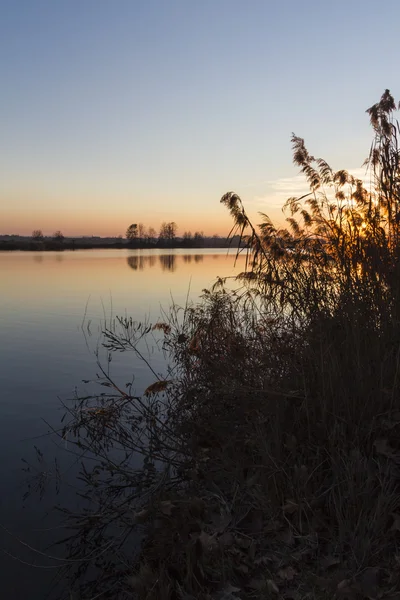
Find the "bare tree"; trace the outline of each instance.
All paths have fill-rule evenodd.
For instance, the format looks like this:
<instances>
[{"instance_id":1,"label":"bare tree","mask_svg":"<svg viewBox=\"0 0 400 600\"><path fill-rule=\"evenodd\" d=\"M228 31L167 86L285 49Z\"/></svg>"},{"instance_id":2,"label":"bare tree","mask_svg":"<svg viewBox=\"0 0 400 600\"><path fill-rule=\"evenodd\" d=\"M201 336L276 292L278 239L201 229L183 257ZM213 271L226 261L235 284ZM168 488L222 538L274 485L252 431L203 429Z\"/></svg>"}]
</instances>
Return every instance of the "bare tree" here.
<instances>
[{"instance_id":1,"label":"bare tree","mask_svg":"<svg viewBox=\"0 0 400 600\"><path fill-rule=\"evenodd\" d=\"M57 230L53 235L53 239L58 242L63 242L64 240L64 236L60 230Z\"/></svg>"},{"instance_id":2,"label":"bare tree","mask_svg":"<svg viewBox=\"0 0 400 600\"><path fill-rule=\"evenodd\" d=\"M143 223L139 223L137 227L138 237L139 244L141 244L144 242L146 234L146 229Z\"/></svg>"},{"instance_id":3,"label":"bare tree","mask_svg":"<svg viewBox=\"0 0 400 600\"><path fill-rule=\"evenodd\" d=\"M40 241L44 239L43 233L41 229L37 229L32 232L32 239L36 241Z\"/></svg>"},{"instance_id":4,"label":"bare tree","mask_svg":"<svg viewBox=\"0 0 400 600\"><path fill-rule=\"evenodd\" d=\"M176 236L177 226L176 222L163 222L160 228L159 239L161 243L167 245L171 247L173 244Z\"/></svg>"},{"instance_id":5,"label":"bare tree","mask_svg":"<svg viewBox=\"0 0 400 600\"><path fill-rule=\"evenodd\" d=\"M126 232L126 238L131 241L133 241L137 240L138 234L138 225L136 224L131 224L128 228Z\"/></svg>"},{"instance_id":6,"label":"bare tree","mask_svg":"<svg viewBox=\"0 0 400 600\"><path fill-rule=\"evenodd\" d=\"M153 227L149 227L148 232L148 240L150 245L154 245L156 241L157 234L155 229Z\"/></svg>"}]
</instances>

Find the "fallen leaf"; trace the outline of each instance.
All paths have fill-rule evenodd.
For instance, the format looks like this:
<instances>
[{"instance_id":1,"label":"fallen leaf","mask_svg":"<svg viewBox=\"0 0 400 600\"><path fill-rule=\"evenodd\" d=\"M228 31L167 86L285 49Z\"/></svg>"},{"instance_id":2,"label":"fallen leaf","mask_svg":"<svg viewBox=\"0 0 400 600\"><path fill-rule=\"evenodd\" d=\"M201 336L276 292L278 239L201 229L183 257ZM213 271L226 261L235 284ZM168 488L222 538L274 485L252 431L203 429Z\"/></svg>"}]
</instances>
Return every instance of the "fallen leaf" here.
<instances>
[{"instance_id":1,"label":"fallen leaf","mask_svg":"<svg viewBox=\"0 0 400 600\"><path fill-rule=\"evenodd\" d=\"M339 582L337 586L337 590L341 592L345 591L350 590L351 580L347 579L345 579L340 582Z\"/></svg>"},{"instance_id":2,"label":"fallen leaf","mask_svg":"<svg viewBox=\"0 0 400 600\"><path fill-rule=\"evenodd\" d=\"M238 536L237 536L235 540L236 543L239 547L243 549L247 549L251 546L252 542L253 541L249 538Z\"/></svg>"},{"instance_id":3,"label":"fallen leaf","mask_svg":"<svg viewBox=\"0 0 400 600\"><path fill-rule=\"evenodd\" d=\"M292 514L296 512L298 510L299 506L295 501L291 500L287 500L285 504L282 508L283 512L286 514Z\"/></svg>"},{"instance_id":4,"label":"fallen leaf","mask_svg":"<svg viewBox=\"0 0 400 600\"><path fill-rule=\"evenodd\" d=\"M171 380L160 380L162 381L157 381L147 387L144 393L145 396L149 396L149 395L158 393L164 391L171 382Z\"/></svg>"},{"instance_id":5,"label":"fallen leaf","mask_svg":"<svg viewBox=\"0 0 400 600\"><path fill-rule=\"evenodd\" d=\"M136 523L141 523L145 522L150 513L149 509L143 509L134 513L134 519Z\"/></svg>"},{"instance_id":6,"label":"fallen leaf","mask_svg":"<svg viewBox=\"0 0 400 600\"><path fill-rule=\"evenodd\" d=\"M189 508L191 513L195 516L201 516L204 512L206 506L205 502L201 499L197 497L194 497L190 499L189 504Z\"/></svg>"},{"instance_id":7,"label":"fallen leaf","mask_svg":"<svg viewBox=\"0 0 400 600\"><path fill-rule=\"evenodd\" d=\"M217 533L221 533L230 525L232 518L230 517L232 516L227 513L226 513L222 515L220 514L213 514L211 518L211 522L213 525L213 531L214 529Z\"/></svg>"},{"instance_id":8,"label":"fallen leaf","mask_svg":"<svg viewBox=\"0 0 400 600\"><path fill-rule=\"evenodd\" d=\"M373 444L378 454L380 454L390 458L394 456L393 450L389 444L387 439L383 438L378 438L380 439L375 440L374 444Z\"/></svg>"},{"instance_id":9,"label":"fallen leaf","mask_svg":"<svg viewBox=\"0 0 400 600\"><path fill-rule=\"evenodd\" d=\"M171 516L172 512L172 511L175 506L171 501L164 501L160 503L160 509L163 514L167 516Z\"/></svg>"},{"instance_id":10,"label":"fallen leaf","mask_svg":"<svg viewBox=\"0 0 400 600\"><path fill-rule=\"evenodd\" d=\"M302 596L300 594L297 590L286 590L284 596L285 600L302 600Z\"/></svg>"},{"instance_id":11,"label":"fallen leaf","mask_svg":"<svg viewBox=\"0 0 400 600\"><path fill-rule=\"evenodd\" d=\"M264 566L273 562L273 559L270 557L265 555L255 559L256 560L254 562L255 566Z\"/></svg>"},{"instance_id":12,"label":"fallen leaf","mask_svg":"<svg viewBox=\"0 0 400 600\"><path fill-rule=\"evenodd\" d=\"M245 575L247 575L249 571L249 569L246 564L241 563L237 568L236 566L236 570Z\"/></svg>"},{"instance_id":13,"label":"fallen leaf","mask_svg":"<svg viewBox=\"0 0 400 600\"><path fill-rule=\"evenodd\" d=\"M328 569L332 567L333 566L340 564L340 560L332 555L328 555L321 560L321 565L324 569Z\"/></svg>"},{"instance_id":14,"label":"fallen leaf","mask_svg":"<svg viewBox=\"0 0 400 600\"><path fill-rule=\"evenodd\" d=\"M395 513L393 513L390 515L394 518L393 523L390 529L390 530L395 531L400 531L400 515Z\"/></svg>"},{"instance_id":15,"label":"fallen leaf","mask_svg":"<svg viewBox=\"0 0 400 600\"><path fill-rule=\"evenodd\" d=\"M250 512L240 523L240 528L245 531L251 533L258 533L262 531L263 527L263 511L255 509L250 511Z\"/></svg>"},{"instance_id":16,"label":"fallen leaf","mask_svg":"<svg viewBox=\"0 0 400 600\"><path fill-rule=\"evenodd\" d=\"M237 594L241 591L240 588L238 588L234 586L229 583L226 583L228 584L224 587L219 596L219 600L240 600Z\"/></svg>"},{"instance_id":17,"label":"fallen leaf","mask_svg":"<svg viewBox=\"0 0 400 600\"><path fill-rule=\"evenodd\" d=\"M268 591L272 593L280 594L279 593L279 589L275 582L273 580L269 579L266 582Z\"/></svg>"},{"instance_id":18,"label":"fallen leaf","mask_svg":"<svg viewBox=\"0 0 400 600\"><path fill-rule=\"evenodd\" d=\"M254 543L249 547L248 554L248 558L253 562L255 557L256 551L256 546Z\"/></svg>"},{"instance_id":19,"label":"fallen leaf","mask_svg":"<svg viewBox=\"0 0 400 600\"><path fill-rule=\"evenodd\" d=\"M286 448L290 450L294 450L296 448L297 444L297 440L295 436L293 435L289 436L288 435L286 442Z\"/></svg>"},{"instance_id":20,"label":"fallen leaf","mask_svg":"<svg viewBox=\"0 0 400 600\"><path fill-rule=\"evenodd\" d=\"M369 599L373 599L377 597L378 593L378 570L375 568L368 568L359 576L358 580L361 590Z\"/></svg>"},{"instance_id":21,"label":"fallen leaf","mask_svg":"<svg viewBox=\"0 0 400 600\"><path fill-rule=\"evenodd\" d=\"M278 575L282 580L291 581L293 580L297 573L296 572L291 566L289 566L278 570Z\"/></svg>"},{"instance_id":22,"label":"fallen leaf","mask_svg":"<svg viewBox=\"0 0 400 600\"><path fill-rule=\"evenodd\" d=\"M275 532L282 528L283 526L281 522L276 520L270 520L264 527L264 532L266 533Z\"/></svg>"},{"instance_id":23,"label":"fallen leaf","mask_svg":"<svg viewBox=\"0 0 400 600\"><path fill-rule=\"evenodd\" d=\"M277 538L283 543L288 546L293 546L295 541L294 538L292 530L288 528L277 535Z\"/></svg>"},{"instance_id":24,"label":"fallen leaf","mask_svg":"<svg viewBox=\"0 0 400 600\"><path fill-rule=\"evenodd\" d=\"M254 590L261 591L266 585L266 583L264 579L256 579L254 578L250 580L247 587L248 587Z\"/></svg>"},{"instance_id":25,"label":"fallen leaf","mask_svg":"<svg viewBox=\"0 0 400 600\"><path fill-rule=\"evenodd\" d=\"M219 543L224 547L228 547L232 546L234 542L234 538L231 532L224 532L218 539Z\"/></svg>"},{"instance_id":26,"label":"fallen leaf","mask_svg":"<svg viewBox=\"0 0 400 600\"><path fill-rule=\"evenodd\" d=\"M204 531L202 531L198 537L198 539L200 542L204 550L210 550L216 543L215 537L208 534Z\"/></svg>"}]
</instances>

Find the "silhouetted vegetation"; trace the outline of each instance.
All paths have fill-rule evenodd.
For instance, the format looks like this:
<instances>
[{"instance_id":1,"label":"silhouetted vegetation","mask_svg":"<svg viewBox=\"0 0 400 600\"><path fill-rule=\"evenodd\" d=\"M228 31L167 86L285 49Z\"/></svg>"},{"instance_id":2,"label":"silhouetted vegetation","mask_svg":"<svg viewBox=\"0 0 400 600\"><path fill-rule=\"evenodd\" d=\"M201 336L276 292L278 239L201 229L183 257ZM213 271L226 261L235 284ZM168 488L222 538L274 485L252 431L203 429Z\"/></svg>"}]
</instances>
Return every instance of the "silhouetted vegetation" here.
<instances>
[{"instance_id":1,"label":"silhouetted vegetation","mask_svg":"<svg viewBox=\"0 0 400 600\"><path fill-rule=\"evenodd\" d=\"M32 240L36 241L40 241L44 238L42 230L38 229L39 230L34 230L32 233Z\"/></svg>"},{"instance_id":2,"label":"silhouetted vegetation","mask_svg":"<svg viewBox=\"0 0 400 600\"><path fill-rule=\"evenodd\" d=\"M57 242L62 243L64 240L65 239L64 236L60 230L57 230L53 235L53 239Z\"/></svg>"},{"instance_id":3,"label":"silhouetted vegetation","mask_svg":"<svg viewBox=\"0 0 400 600\"><path fill-rule=\"evenodd\" d=\"M186 233L182 238L177 236L176 223L162 223L158 237L153 227L147 228L141 223L128 226L125 239L121 236L110 238L93 237L70 238L64 236L61 231L56 231L52 237L45 237L41 231L34 232L37 236L28 238L16 235L6 235L0 236L0 250L73 250L77 249L114 248L150 249L155 248L212 248L227 247L231 245L230 240L215 235L211 237L204 236L203 233L196 232L194 236Z\"/></svg>"},{"instance_id":4,"label":"silhouetted vegetation","mask_svg":"<svg viewBox=\"0 0 400 600\"><path fill-rule=\"evenodd\" d=\"M228 280L219 280L197 306L173 307L168 317L153 327L121 317L117 327L104 329L104 346L110 353L130 350L141 358L144 339L162 334L163 346L169 357L169 367L163 376L151 368L155 380L141 396L111 378L108 369L101 368L99 382L107 392L75 399L69 406L61 437L83 457L81 475L91 507L84 514L68 513L70 529L68 572L75 587L86 597L157 599L332 598L395 598L400 594L399 543L400 501L400 155L395 103L388 90L368 112L375 137L366 164L366 183L343 170L334 172L325 160L312 157L301 138L292 137L294 161L309 183L309 194L289 199L286 205L288 228L277 228L265 214L258 228L252 224L239 197L231 191L220 200L232 214L234 229L247 249L246 270L231 287ZM139 534L144 536L139 552L135 548Z\"/></svg>"}]
</instances>

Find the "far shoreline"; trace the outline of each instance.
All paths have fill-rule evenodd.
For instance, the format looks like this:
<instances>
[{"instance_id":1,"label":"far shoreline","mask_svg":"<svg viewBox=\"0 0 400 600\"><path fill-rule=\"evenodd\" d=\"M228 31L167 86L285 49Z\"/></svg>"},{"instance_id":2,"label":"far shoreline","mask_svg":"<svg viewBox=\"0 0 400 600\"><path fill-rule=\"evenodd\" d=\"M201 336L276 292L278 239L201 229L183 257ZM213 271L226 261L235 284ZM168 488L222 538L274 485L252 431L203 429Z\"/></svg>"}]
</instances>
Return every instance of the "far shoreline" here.
<instances>
[{"instance_id":1,"label":"far shoreline","mask_svg":"<svg viewBox=\"0 0 400 600\"><path fill-rule=\"evenodd\" d=\"M226 239L220 239L218 243L199 245L189 245L179 241L172 245L158 244L148 245L150 244L135 244L120 242L111 243L107 242L95 242L76 240L59 242L51 240L47 241L0 241L0 251L10 252L11 251L33 251L37 252L58 251L58 252L80 250L105 249L147 250L165 250L188 249L198 249L196 250L229 248L232 244Z\"/></svg>"}]
</instances>

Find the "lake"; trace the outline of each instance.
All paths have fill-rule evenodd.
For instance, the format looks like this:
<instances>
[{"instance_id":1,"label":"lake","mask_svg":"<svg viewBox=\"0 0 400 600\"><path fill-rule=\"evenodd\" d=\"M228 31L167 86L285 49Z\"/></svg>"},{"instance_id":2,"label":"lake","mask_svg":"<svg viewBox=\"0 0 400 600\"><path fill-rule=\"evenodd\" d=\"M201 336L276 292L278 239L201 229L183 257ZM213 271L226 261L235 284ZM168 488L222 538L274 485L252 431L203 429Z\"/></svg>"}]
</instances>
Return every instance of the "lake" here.
<instances>
[{"instance_id":1,"label":"lake","mask_svg":"<svg viewBox=\"0 0 400 600\"><path fill-rule=\"evenodd\" d=\"M42 600L56 573L55 562L30 550L25 543L44 551L49 540L57 536L58 525L53 516L46 516L46 511L56 500L50 492L41 503L36 495L22 500L26 487L26 476L22 470L22 458L33 460L34 445L44 449L49 464L60 451L47 433L50 425L58 428L62 413L60 400L72 397L75 389L84 390L83 380L94 378L96 373L95 352L101 341L101 332L105 322L113 322L115 316L127 314L137 321L158 322L162 308L167 311L172 302L184 306L188 298L196 300L204 288L209 288L218 276L234 275L245 268L241 258L235 268L234 253L227 255L226 249L206 249L202 250L147 251L129 250L96 250L53 252L0 252L1 295L0 300L0 417L0 472L2 484L0 549L3 553L0 570L2 581L2 598ZM134 373L136 391L141 394L145 387L154 380L143 363L136 362L132 353L122 353L112 362L115 376L130 379ZM149 348L155 370L163 370L163 355ZM49 549L50 554L60 557L60 549ZM68 502L68 492L64 493L63 502Z\"/></svg>"}]
</instances>

